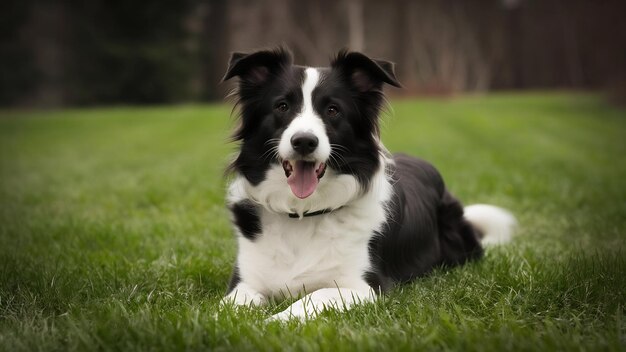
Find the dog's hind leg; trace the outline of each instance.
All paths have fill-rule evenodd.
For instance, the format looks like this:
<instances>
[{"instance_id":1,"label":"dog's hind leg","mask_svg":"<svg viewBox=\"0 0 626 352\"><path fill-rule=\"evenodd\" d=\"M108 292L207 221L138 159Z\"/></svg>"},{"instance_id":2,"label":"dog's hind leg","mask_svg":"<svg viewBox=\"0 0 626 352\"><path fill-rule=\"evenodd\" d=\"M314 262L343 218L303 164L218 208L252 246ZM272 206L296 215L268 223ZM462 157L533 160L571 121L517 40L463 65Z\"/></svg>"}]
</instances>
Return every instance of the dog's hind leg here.
<instances>
[{"instance_id":1,"label":"dog's hind leg","mask_svg":"<svg viewBox=\"0 0 626 352\"><path fill-rule=\"evenodd\" d=\"M327 309L342 310L350 309L351 305L372 301L376 298L375 291L370 288L359 289L341 288L323 288L309 294L295 302L285 310L272 316L270 320L278 320L283 321L291 319L299 319L303 320L315 318L318 314Z\"/></svg>"}]
</instances>

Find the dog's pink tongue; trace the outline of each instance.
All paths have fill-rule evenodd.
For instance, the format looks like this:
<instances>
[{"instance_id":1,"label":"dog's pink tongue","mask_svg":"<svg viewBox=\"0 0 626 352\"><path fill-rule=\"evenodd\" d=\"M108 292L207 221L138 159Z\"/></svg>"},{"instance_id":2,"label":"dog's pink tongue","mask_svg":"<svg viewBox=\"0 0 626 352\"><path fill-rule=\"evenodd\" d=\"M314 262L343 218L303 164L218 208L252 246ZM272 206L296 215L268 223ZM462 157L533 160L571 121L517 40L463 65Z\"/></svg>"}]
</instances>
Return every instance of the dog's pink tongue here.
<instances>
[{"instance_id":1,"label":"dog's pink tongue","mask_svg":"<svg viewBox=\"0 0 626 352\"><path fill-rule=\"evenodd\" d=\"M292 173L288 178L287 181L294 195L301 199L306 198L314 192L317 186L318 180L315 170L315 162L307 162L300 160L295 162Z\"/></svg>"}]
</instances>

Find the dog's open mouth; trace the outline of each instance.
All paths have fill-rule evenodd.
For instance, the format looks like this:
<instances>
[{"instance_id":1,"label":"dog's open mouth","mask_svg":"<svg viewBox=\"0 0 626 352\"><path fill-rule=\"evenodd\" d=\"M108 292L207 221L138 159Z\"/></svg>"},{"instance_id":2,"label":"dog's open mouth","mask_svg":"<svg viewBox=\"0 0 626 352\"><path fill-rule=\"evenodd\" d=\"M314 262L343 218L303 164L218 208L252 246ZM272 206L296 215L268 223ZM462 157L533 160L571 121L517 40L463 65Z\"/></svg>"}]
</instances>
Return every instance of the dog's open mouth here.
<instances>
[{"instance_id":1,"label":"dog's open mouth","mask_svg":"<svg viewBox=\"0 0 626 352\"><path fill-rule=\"evenodd\" d=\"M288 183L294 195L301 199L307 198L309 196L315 191L320 179L324 176L326 165L322 162L313 162L301 160L291 161L285 160L282 164Z\"/></svg>"}]
</instances>

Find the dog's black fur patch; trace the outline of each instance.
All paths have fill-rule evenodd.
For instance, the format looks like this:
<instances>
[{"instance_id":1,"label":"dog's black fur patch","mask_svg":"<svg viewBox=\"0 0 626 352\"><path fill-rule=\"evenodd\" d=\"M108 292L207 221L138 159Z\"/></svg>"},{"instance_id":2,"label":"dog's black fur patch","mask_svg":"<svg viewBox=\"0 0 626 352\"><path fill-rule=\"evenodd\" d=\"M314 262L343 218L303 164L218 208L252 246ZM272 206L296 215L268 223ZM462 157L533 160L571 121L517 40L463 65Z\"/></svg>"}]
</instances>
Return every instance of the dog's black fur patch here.
<instances>
[{"instance_id":1,"label":"dog's black fur patch","mask_svg":"<svg viewBox=\"0 0 626 352\"><path fill-rule=\"evenodd\" d=\"M245 238L252 241L261 233L262 229L257 207L255 204L248 200L243 200L231 206L231 211L234 218L234 223Z\"/></svg>"},{"instance_id":2,"label":"dog's black fur patch","mask_svg":"<svg viewBox=\"0 0 626 352\"><path fill-rule=\"evenodd\" d=\"M475 231L471 225L463 219L463 209L460 203L449 194L440 175L432 165L423 160L400 154L394 156L395 166L393 172L395 181L393 198L389 203L389 213L386 225L379 235L373 237L370 243L370 253L378 279L370 282L407 282L427 274L435 268L442 266L454 266L482 256L482 249ZM388 288L385 284L382 289Z\"/></svg>"},{"instance_id":3,"label":"dog's black fur patch","mask_svg":"<svg viewBox=\"0 0 626 352\"><path fill-rule=\"evenodd\" d=\"M241 280L239 272L239 268L235 265L233 269L227 290L227 294L231 292L237 285Z\"/></svg>"}]
</instances>

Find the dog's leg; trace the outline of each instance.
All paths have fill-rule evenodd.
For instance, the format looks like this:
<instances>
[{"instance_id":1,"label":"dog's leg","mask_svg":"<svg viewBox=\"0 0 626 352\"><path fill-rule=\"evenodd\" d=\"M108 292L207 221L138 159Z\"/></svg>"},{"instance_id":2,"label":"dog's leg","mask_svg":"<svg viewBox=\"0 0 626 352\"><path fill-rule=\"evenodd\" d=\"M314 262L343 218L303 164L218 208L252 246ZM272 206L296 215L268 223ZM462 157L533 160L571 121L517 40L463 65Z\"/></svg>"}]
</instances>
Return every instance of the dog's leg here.
<instances>
[{"instance_id":1,"label":"dog's leg","mask_svg":"<svg viewBox=\"0 0 626 352\"><path fill-rule=\"evenodd\" d=\"M360 289L340 288L328 288L320 289L310 294L295 302L287 309L279 313L272 316L271 320L288 320L294 318L303 320L313 318L326 309L347 310L354 304L368 302L374 300L376 295L373 290L368 287Z\"/></svg>"},{"instance_id":2,"label":"dog's leg","mask_svg":"<svg viewBox=\"0 0 626 352\"><path fill-rule=\"evenodd\" d=\"M248 285L242 282L240 282L231 292L222 299L221 304L244 305L258 306L263 305L267 303L266 297Z\"/></svg>"}]
</instances>

